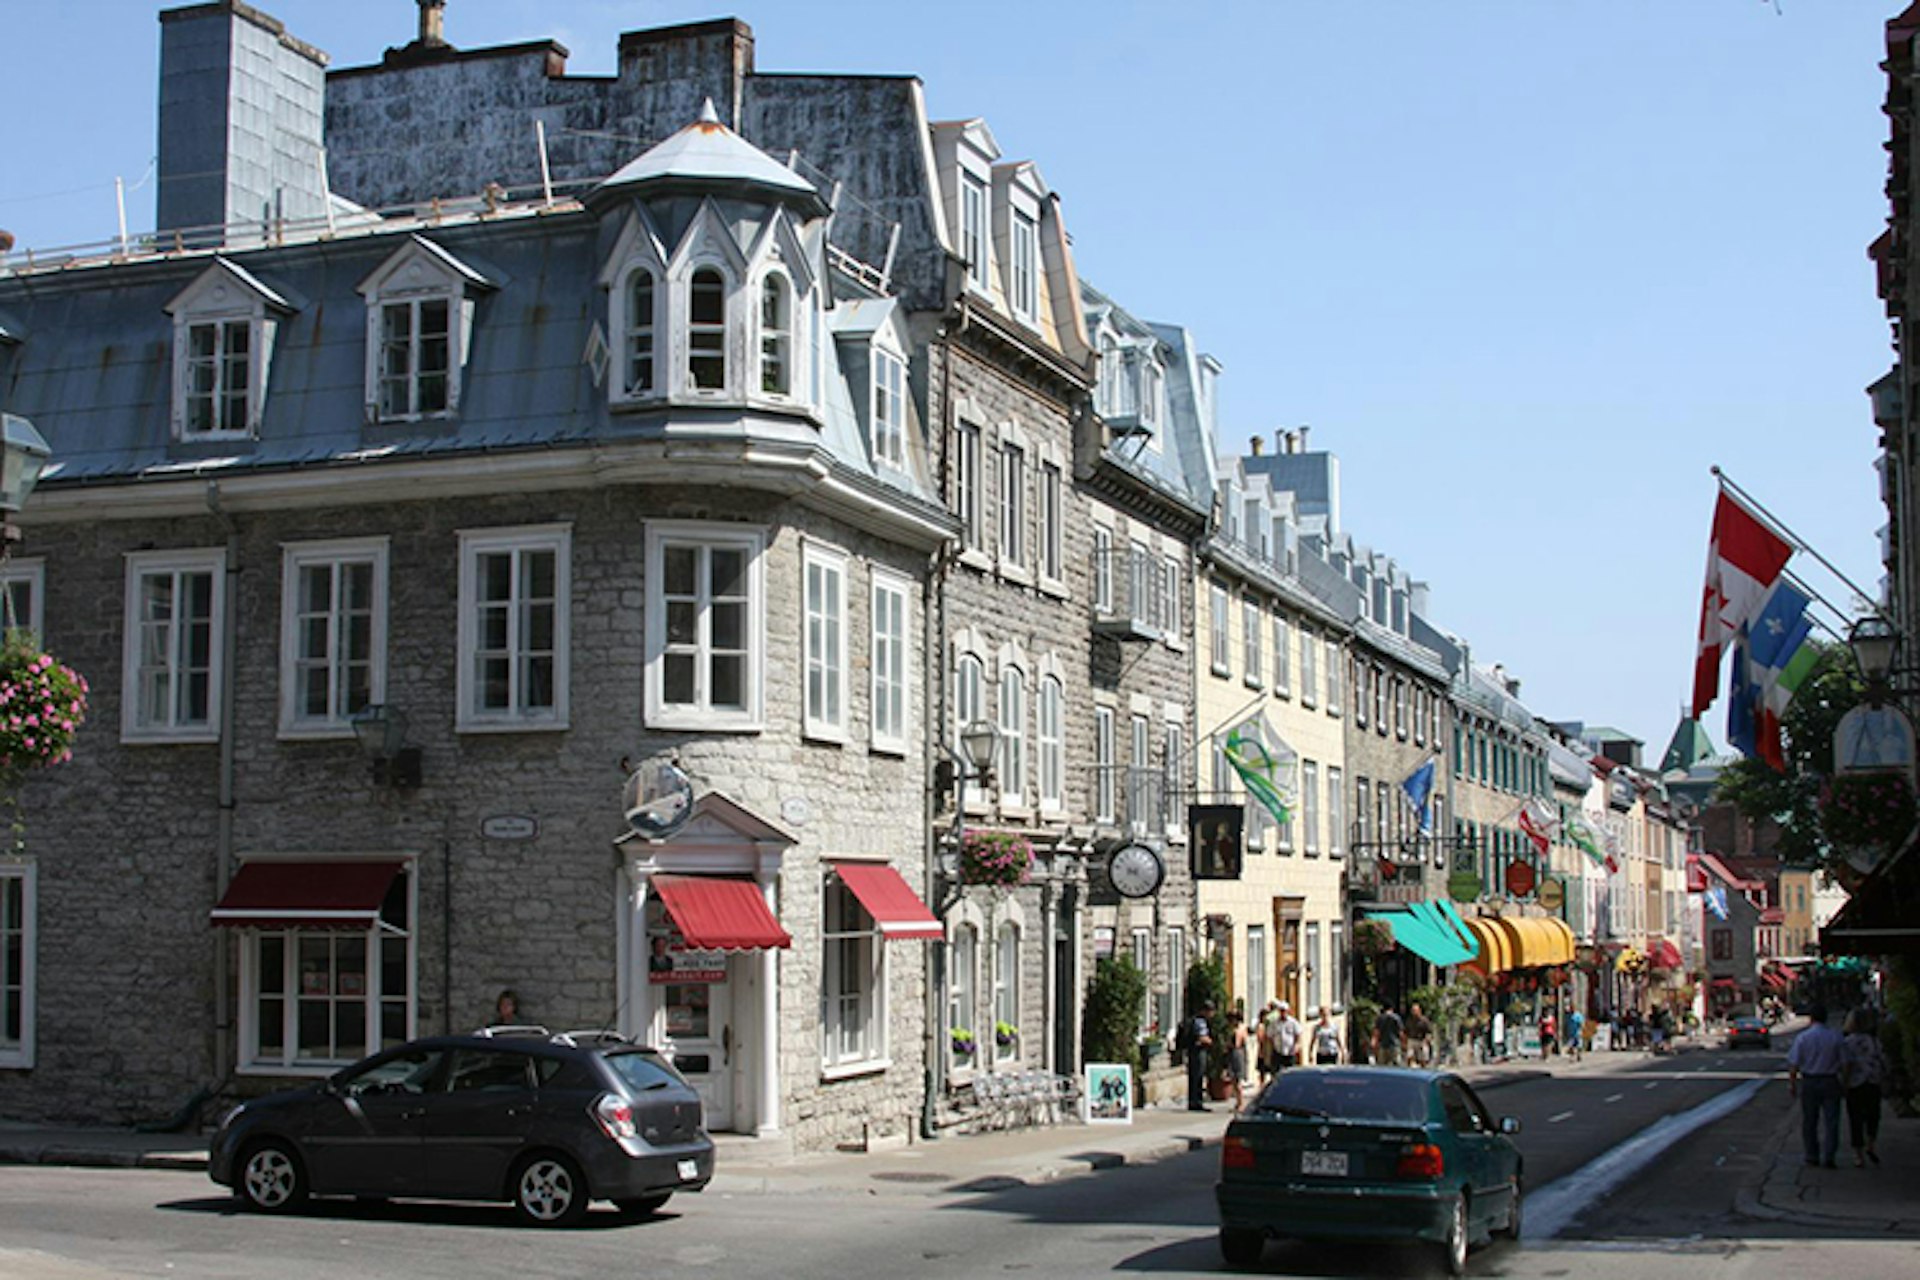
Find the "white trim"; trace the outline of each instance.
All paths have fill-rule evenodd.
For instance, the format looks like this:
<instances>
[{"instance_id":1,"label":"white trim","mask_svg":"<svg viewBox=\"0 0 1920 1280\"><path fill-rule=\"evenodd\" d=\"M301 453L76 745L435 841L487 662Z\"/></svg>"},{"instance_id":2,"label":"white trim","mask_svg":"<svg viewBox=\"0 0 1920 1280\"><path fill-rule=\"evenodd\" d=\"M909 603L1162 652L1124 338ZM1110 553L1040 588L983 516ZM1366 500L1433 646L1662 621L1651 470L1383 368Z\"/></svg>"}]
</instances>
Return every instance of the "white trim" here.
<instances>
[{"instance_id":1,"label":"white trim","mask_svg":"<svg viewBox=\"0 0 1920 1280\"><path fill-rule=\"evenodd\" d=\"M0 563L0 589L10 593L13 584L24 584L28 593L27 617L23 620L13 619L13 625L31 632L37 638L44 637L44 605L45 583L44 559L40 557L12 558Z\"/></svg>"},{"instance_id":2,"label":"white trim","mask_svg":"<svg viewBox=\"0 0 1920 1280\"><path fill-rule=\"evenodd\" d=\"M648 521L645 528L646 651L643 681L645 718L648 727L709 732L754 732L764 728L765 673L767 662L765 566L768 531L757 525L691 521ZM696 692L693 702L672 705L665 701L666 611L664 600L664 551L667 543L690 543L707 552L717 548L739 550L747 556L747 597L745 707L713 709L703 678L696 670ZM696 642L696 667L710 654L705 641ZM706 627L707 612L702 610L700 626Z\"/></svg>"},{"instance_id":3,"label":"white trim","mask_svg":"<svg viewBox=\"0 0 1920 1280\"><path fill-rule=\"evenodd\" d=\"M126 558L123 610L122 716L122 743L186 743L218 741L220 731L220 710L225 677L224 644L226 594L226 553L224 547L127 553ZM171 709L166 723L151 726L142 719L139 681L141 629L140 620L140 586L147 577L162 574L202 574L211 575L208 627L208 684L204 724L175 724ZM170 687L176 686L180 665L178 611L181 601L175 596L175 612L167 622L169 650L166 663Z\"/></svg>"},{"instance_id":4,"label":"white trim","mask_svg":"<svg viewBox=\"0 0 1920 1280\"><path fill-rule=\"evenodd\" d=\"M848 740L851 694L850 626L848 580L852 560L845 550L809 539L803 539L800 580L802 733L807 738L844 744ZM827 641L827 654L814 653L814 614L811 577L815 568L821 571L830 596L822 602L821 626L832 628L836 634ZM811 695L816 662L823 680L823 698L832 714L816 713Z\"/></svg>"},{"instance_id":5,"label":"white trim","mask_svg":"<svg viewBox=\"0 0 1920 1280\"><path fill-rule=\"evenodd\" d=\"M370 629L370 664L367 701L371 704L385 703L389 604L389 538L384 537L283 543L281 595L280 700L279 736L284 739L309 738L352 738L353 727L345 716L302 717L299 713L298 652L301 640L299 621L303 603L300 590L300 571L312 567L370 563L373 576ZM329 645L339 642L338 615L330 610ZM339 660L336 652L331 661L336 666Z\"/></svg>"},{"instance_id":6,"label":"white trim","mask_svg":"<svg viewBox=\"0 0 1920 1280\"><path fill-rule=\"evenodd\" d=\"M15 879L21 883L21 967L18 975L8 975L4 971L5 950L0 948L0 979L12 976L19 978L21 998L21 1034L18 1046L0 1045L0 1069L31 1069L36 1065L37 937L37 865L34 861L14 862L0 862L0 887Z\"/></svg>"},{"instance_id":7,"label":"white trim","mask_svg":"<svg viewBox=\"0 0 1920 1280\"><path fill-rule=\"evenodd\" d=\"M905 755L912 741L913 711L913 673L917 668L913 648L913 581L905 575L876 566L871 570L869 633L869 666L871 673L869 695L870 745L874 751ZM900 690L900 715L896 733L882 733L878 711L883 698L881 651L880 598L883 593L897 594L900 602L899 669L894 674Z\"/></svg>"},{"instance_id":8,"label":"white trim","mask_svg":"<svg viewBox=\"0 0 1920 1280\"><path fill-rule=\"evenodd\" d=\"M459 530L459 563L455 731L461 733L533 732L561 731L569 728L571 576L571 524L554 524ZM514 636L509 638L509 707L499 710L477 708L478 684L472 668L478 645L478 562L481 555L516 553L514 575L518 579L518 553L548 551L554 555L553 706L530 712L523 709L523 691L518 688L518 651ZM521 596L516 588L512 601L517 618Z\"/></svg>"}]
</instances>

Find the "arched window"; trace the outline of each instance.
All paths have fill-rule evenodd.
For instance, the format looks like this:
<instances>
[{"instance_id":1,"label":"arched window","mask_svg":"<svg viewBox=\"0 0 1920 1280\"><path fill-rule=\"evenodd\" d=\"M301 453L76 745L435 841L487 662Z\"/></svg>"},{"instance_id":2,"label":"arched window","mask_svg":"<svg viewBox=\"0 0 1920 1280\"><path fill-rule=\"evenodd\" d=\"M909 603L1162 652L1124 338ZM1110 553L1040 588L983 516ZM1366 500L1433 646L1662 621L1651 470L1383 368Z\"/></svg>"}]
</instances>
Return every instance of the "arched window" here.
<instances>
[{"instance_id":1,"label":"arched window","mask_svg":"<svg viewBox=\"0 0 1920 1280\"><path fill-rule=\"evenodd\" d=\"M761 293L761 392L786 396L791 393L792 364L792 313L791 290L784 276L770 273L763 282Z\"/></svg>"},{"instance_id":2,"label":"arched window","mask_svg":"<svg viewBox=\"0 0 1920 1280\"><path fill-rule=\"evenodd\" d=\"M692 388L704 390L724 390L727 382L725 313L726 307L726 281L717 268L703 267L692 273L689 290L688 339L689 380Z\"/></svg>"},{"instance_id":3,"label":"arched window","mask_svg":"<svg viewBox=\"0 0 1920 1280\"><path fill-rule=\"evenodd\" d=\"M1002 673L1000 684L999 717L1001 736L999 755L1003 802L1012 805L1024 804L1026 756L1024 731L1026 707L1025 675L1018 667L1009 667Z\"/></svg>"},{"instance_id":4,"label":"arched window","mask_svg":"<svg viewBox=\"0 0 1920 1280\"><path fill-rule=\"evenodd\" d=\"M1019 928L1012 921L1003 921L996 930L994 954L993 993L995 1061L1006 1061L1018 1057L1019 1005Z\"/></svg>"},{"instance_id":5,"label":"arched window","mask_svg":"<svg viewBox=\"0 0 1920 1280\"><path fill-rule=\"evenodd\" d=\"M641 269L633 272L629 279L626 298L627 356L627 388L629 395L651 394L655 388L655 278L649 270Z\"/></svg>"},{"instance_id":6,"label":"arched window","mask_svg":"<svg viewBox=\"0 0 1920 1280\"><path fill-rule=\"evenodd\" d=\"M948 1004L947 1017L950 1045L953 1050L953 1063L956 1067L973 1066L980 1029L974 1027L976 997L977 933L972 924L955 925L948 947ZM958 1034L963 1031L969 1034L964 1039Z\"/></svg>"},{"instance_id":7,"label":"arched window","mask_svg":"<svg viewBox=\"0 0 1920 1280\"><path fill-rule=\"evenodd\" d=\"M975 654L961 655L956 664L953 706L955 711L954 742L956 750L961 748L961 736L969 724L984 717L983 684L983 669L981 661Z\"/></svg>"}]
</instances>

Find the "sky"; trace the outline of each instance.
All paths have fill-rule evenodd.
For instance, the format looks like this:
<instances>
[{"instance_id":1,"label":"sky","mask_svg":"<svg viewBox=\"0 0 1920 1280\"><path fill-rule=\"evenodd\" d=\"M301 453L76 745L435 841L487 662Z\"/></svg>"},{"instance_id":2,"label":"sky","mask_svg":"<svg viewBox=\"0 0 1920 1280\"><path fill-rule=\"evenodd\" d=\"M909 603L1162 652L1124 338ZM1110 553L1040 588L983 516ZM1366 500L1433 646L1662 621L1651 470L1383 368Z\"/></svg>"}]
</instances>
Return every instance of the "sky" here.
<instances>
[{"instance_id":1,"label":"sky","mask_svg":"<svg viewBox=\"0 0 1920 1280\"><path fill-rule=\"evenodd\" d=\"M1340 456L1343 529L1431 585L1433 620L1469 640L1476 663L1504 665L1537 715L1614 726L1643 739L1656 764L1688 695L1716 463L1858 585L1880 587L1876 437L1864 388L1891 367L1892 349L1865 248L1885 226L1884 24L1905 0L1250 0L903 3L899 0L704 0L449 0L446 35L461 48L553 37L569 48L571 74L610 74L620 31L732 15L754 27L759 70L911 73L922 78L934 119L985 117L1009 159L1032 159L1060 197L1080 273L1140 317L1185 326L1221 363L1221 447L1241 453L1250 437L1310 426L1310 446ZM138 0L4 0L0 10L0 226L34 249L104 240L115 233L114 177L126 180L130 231L152 228L159 4ZM365 65L415 34L414 0L259 0L338 67ZM1850 592L1800 554L1792 566L1845 611ZM1724 696L1706 719L1724 741Z\"/></svg>"}]
</instances>

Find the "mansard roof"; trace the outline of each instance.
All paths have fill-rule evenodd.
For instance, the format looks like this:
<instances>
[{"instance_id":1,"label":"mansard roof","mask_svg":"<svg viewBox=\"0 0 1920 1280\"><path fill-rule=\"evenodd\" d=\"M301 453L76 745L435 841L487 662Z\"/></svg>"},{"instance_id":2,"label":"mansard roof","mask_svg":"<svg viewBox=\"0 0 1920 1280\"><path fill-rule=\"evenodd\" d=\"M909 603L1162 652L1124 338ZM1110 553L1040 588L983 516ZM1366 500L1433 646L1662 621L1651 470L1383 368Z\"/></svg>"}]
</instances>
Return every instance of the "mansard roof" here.
<instances>
[{"instance_id":1,"label":"mansard roof","mask_svg":"<svg viewBox=\"0 0 1920 1280\"><path fill-rule=\"evenodd\" d=\"M824 214L828 207L817 187L792 169L769 156L721 123L710 98L698 119L634 159L594 189L596 194L631 193L640 188L719 190L772 197L797 204L812 214Z\"/></svg>"}]
</instances>

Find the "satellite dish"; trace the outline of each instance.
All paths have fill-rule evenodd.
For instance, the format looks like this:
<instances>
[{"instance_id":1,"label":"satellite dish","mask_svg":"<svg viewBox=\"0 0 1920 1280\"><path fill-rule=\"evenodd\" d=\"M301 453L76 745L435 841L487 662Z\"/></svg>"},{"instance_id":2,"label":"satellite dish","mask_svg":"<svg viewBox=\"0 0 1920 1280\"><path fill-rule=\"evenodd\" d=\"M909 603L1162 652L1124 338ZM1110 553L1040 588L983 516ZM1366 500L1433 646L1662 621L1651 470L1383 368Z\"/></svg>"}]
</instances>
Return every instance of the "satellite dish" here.
<instances>
[{"instance_id":1,"label":"satellite dish","mask_svg":"<svg viewBox=\"0 0 1920 1280\"><path fill-rule=\"evenodd\" d=\"M629 775L623 789L622 806L626 822L634 832L650 840L660 840L670 837L682 828L691 816L694 799L692 782L688 775L670 760L645 763Z\"/></svg>"}]
</instances>

